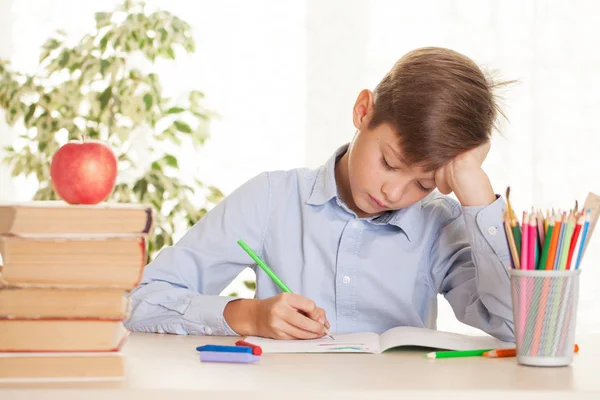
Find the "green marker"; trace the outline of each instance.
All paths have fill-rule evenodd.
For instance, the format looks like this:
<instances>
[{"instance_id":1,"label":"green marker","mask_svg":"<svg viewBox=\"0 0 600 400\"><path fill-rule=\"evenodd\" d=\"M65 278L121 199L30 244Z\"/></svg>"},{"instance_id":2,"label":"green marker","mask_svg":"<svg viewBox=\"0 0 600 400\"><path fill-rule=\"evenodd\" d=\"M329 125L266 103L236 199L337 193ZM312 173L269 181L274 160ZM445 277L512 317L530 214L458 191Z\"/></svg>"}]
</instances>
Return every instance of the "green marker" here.
<instances>
[{"instance_id":1,"label":"green marker","mask_svg":"<svg viewBox=\"0 0 600 400\"><path fill-rule=\"evenodd\" d=\"M430 359L445 358L469 357L478 356L482 356L486 352L492 351L494 349L486 349L484 350L479 350L457 351L447 351L431 352L426 354L425 357Z\"/></svg>"},{"instance_id":2,"label":"green marker","mask_svg":"<svg viewBox=\"0 0 600 400\"><path fill-rule=\"evenodd\" d=\"M243 248L246 252L267 275L280 287L282 291L289 293L293 293L289 288L270 268L244 241L240 239L237 243ZM330 338L334 339L326 327L325 328L325 332Z\"/></svg>"}]
</instances>

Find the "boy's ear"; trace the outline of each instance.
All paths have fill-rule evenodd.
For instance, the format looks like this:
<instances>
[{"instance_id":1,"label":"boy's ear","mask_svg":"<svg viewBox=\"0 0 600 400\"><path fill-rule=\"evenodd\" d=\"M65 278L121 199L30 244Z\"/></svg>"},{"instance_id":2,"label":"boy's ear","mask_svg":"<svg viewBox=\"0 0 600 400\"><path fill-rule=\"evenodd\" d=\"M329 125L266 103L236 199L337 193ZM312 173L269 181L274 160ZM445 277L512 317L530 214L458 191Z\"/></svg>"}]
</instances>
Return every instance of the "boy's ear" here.
<instances>
[{"instance_id":1,"label":"boy's ear","mask_svg":"<svg viewBox=\"0 0 600 400\"><path fill-rule=\"evenodd\" d=\"M373 107L373 94L370 90L364 89L359 94L355 103L353 110L353 121L355 128L359 130L363 129L370 120L372 116L374 108Z\"/></svg>"}]
</instances>

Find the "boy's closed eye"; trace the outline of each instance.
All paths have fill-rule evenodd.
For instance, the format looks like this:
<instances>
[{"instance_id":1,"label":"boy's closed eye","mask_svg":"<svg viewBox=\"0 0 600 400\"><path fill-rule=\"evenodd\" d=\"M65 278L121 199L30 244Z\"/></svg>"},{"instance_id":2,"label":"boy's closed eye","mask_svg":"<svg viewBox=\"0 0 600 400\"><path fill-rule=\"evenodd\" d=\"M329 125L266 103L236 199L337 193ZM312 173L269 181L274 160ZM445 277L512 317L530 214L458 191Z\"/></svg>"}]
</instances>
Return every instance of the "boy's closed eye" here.
<instances>
[{"instance_id":1,"label":"boy's closed eye","mask_svg":"<svg viewBox=\"0 0 600 400\"><path fill-rule=\"evenodd\" d=\"M389 171L398 170L400 169L391 165L390 164L387 160L385 155L383 154L382 153L381 162L382 164L386 170L391 170ZM436 187L432 187L429 185L425 185L419 181L418 180L414 182L418 188L419 189L424 192L428 192L434 189Z\"/></svg>"}]
</instances>

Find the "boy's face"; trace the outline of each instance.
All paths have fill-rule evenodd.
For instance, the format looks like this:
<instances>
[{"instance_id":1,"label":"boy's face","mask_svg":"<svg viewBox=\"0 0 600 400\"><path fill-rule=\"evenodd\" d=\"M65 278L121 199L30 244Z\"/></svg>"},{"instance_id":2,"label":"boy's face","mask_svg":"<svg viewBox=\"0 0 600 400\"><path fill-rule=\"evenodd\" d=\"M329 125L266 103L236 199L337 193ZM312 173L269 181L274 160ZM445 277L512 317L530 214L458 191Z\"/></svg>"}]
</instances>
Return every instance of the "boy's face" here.
<instances>
[{"instance_id":1,"label":"boy's face","mask_svg":"<svg viewBox=\"0 0 600 400\"><path fill-rule=\"evenodd\" d=\"M389 124L381 124L372 130L368 128L373 109L371 92L364 90L359 96L354 109L354 124L358 131L346 155L347 159L347 182L352 200L348 205L361 217L377 215L390 210L396 210L409 206L422 199L435 189L434 171L426 172L420 167L410 166L403 161L403 151L399 143L398 136Z\"/></svg>"}]
</instances>

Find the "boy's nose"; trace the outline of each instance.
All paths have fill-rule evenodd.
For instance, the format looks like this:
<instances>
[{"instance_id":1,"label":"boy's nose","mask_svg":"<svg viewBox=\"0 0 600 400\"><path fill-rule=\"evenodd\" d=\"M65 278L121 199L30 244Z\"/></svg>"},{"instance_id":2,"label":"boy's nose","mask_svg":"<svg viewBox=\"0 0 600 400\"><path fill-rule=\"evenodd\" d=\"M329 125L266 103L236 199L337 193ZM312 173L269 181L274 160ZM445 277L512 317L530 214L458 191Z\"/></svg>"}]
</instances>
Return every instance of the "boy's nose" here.
<instances>
[{"instance_id":1,"label":"boy's nose","mask_svg":"<svg viewBox=\"0 0 600 400\"><path fill-rule=\"evenodd\" d=\"M392 205L398 202L402 199L404 191L406 184L405 182L399 183L389 183L383 186L382 190L386 198L388 204Z\"/></svg>"}]
</instances>

